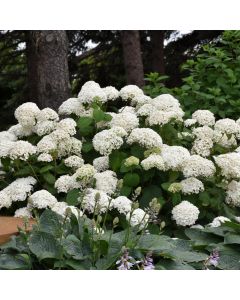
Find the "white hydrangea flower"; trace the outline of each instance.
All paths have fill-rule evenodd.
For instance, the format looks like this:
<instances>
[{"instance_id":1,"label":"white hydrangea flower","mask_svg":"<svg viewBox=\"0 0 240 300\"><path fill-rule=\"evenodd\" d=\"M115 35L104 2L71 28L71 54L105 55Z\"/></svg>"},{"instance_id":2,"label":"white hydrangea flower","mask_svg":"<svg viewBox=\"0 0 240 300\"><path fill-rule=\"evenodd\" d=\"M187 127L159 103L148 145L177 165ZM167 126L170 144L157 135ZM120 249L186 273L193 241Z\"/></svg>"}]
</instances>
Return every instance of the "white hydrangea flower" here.
<instances>
[{"instance_id":1,"label":"white hydrangea flower","mask_svg":"<svg viewBox=\"0 0 240 300\"><path fill-rule=\"evenodd\" d=\"M9 208L12 204L12 202L20 201L24 201L32 191L33 187L36 183L36 179L30 176L23 178L19 178L14 181L1 191L0 192L0 208L5 207Z\"/></svg>"},{"instance_id":2,"label":"white hydrangea flower","mask_svg":"<svg viewBox=\"0 0 240 300\"><path fill-rule=\"evenodd\" d=\"M32 218L32 214L30 209L27 207L22 207L24 208L20 208L15 211L14 217L23 218Z\"/></svg>"},{"instance_id":3,"label":"white hydrangea flower","mask_svg":"<svg viewBox=\"0 0 240 300\"><path fill-rule=\"evenodd\" d=\"M126 215L131 212L132 202L131 200L124 196L120 196L112 200L111 205L111 209L116 209L120 212L119 213Z\"/></svg>"},{"instance_id":4,"label":"white hydrangea flower","mask_svg":"<svg viewBox=\"0 0 240 300\"><path fill-rule=\"evenodd\" d=\"M14 160L15 159L20 159L26 161L29 157L29 156L33 155L37 153L37 147L26 141L23 141L19 140L21 141L16 141L9 150L9 157Z\"/></svg>"},{"instance_id":5,"label":"white hydrangea flower","mask_svg":"<svg viewBox=\"0 0 240 300\"><path fill-rule=\"evenodd\" d=\"M151 103L159 110L166 111L164 112L178 110L180 111L180 104L178 100L171 95L169 94L163 94L158 96L153 99L152 99Z\"/></svg>"},{"instance_id":6,"label":"white hydrangea flower","mask_svg":"<svg viewBox=\"0 0 240 300\"><path fill-rule=\"evenodd\" d=\"M227 219L229 218L222 216L220 216L213 219L213 221L208 225L211 227L219 227L225 222L230 221L230 219Z\"/></svg>"},{"instance_id":7,"label":"white hydrangea flower","mask_svg":"<svg viewBox=\"0 0 240 300\"><path fill-rule=\"evenodd\" d=\"M70 136L72 136L76 134L76 127L77 125L75 121L71 118L66 118L62 120L57 124L57 129L63 130L67 132Z\"/></svg>"},{"instance_id":8,"label":"white hydrangea flower","mask_svg":"<svg viewBox=\"0 0 240 300\"><path fill-rule=\"evenodd\" d=\"M36 118L40 110L36 104L31 102L28 102L21 105L16 109L14 114L19 123L20 124L24 127L30 127L35 125L36 123Z\"/></svg>"},{"instance_id":9,"label":"white hydrangea flower","mask_svg":"<svg viewBox=\"0 0 240 300\"><path fill-rule=\"evenodd\" d=\"M186 119L184 122L185 127L190 127L196 124L197 122L197 120L195 119Z\"/></svg>"},{"instance_id":10,"label":"white hydrangea flower","mask_svg":"<svg viewBox=\"0 0 240 300\"><path fill-rule=\"evenodd\" d=\"M32 126L28 127L24 127L20 124L16 124L18 125L14 125L9 128L8 131L9 132L13 134L18 138L26 137L31 135L33 132L33 128Z\"/></svg>"},{"instance_id":11,"label":"white hydrangea flower","mask_svg":"<svg viewBox=\"0 0 240 300\"><path fill-rule=\"evenodd\" d=\"M219 132L215 131L214 138L215 142L221 146L225 148L231 148L237 146L237 141L234 135L231 135L229 138L228 135L224 133L225 134L223 134Z\"/></svg>"},{"instance_id":12,"label":"white hydrangea flower","mask_svg":"<svg viewBox=\"0 0 240 300\"><path fill-rule=\"evenodd\" d=\"M6 140L9 141L15 141L17 140L17 136L15 134L8 131L1 131L0 134L0 141Z\"/></svg>"},{"instance_id":13,"label":"white hydrangea flower","mask_svg":"<svg viewBox=\"0 0 240 300\"><path fill-rule=\"evenodd\" d=\"M185 148L181 146L169 146L164 144L161 150L161 155L163 159L165 166L166 170L172 170L177 171L181 170L182 167L184 163L188 158L189 160L190 155L189 151Z\"/></svg>"},{"instance_id":14,"label":"white hydrangea flower","mask_svg":"<svg viewBox=\"0 0 240 300\"><path fill-rule=\"evenodd\" d=\"M160 125L161 126L166 124L177 118L176 114L173 112L158 111L154 110L156 111L151 112L147 120L150 126L156 125Z\"/></svg>"},{"instance_id":15,"label":"white hydrangea flower","mask_svg":"<svg viewBox=\"0 0 240 300\"><path fill-rule=\"evenodd\" d=\"M139 165L139 158L138 158L134 156L132 156L128 157L125 161L124 164L126 167L137 166Z\"/></svg>"},{"instance_id":16,"label":"white hydrangea flower","mask_svg":"<svg viewBox=\"0 0 240 300\"><path fill-rule=\"evenodd\" d=\"M198 218L200 212L198 208L189 202L187 201L182 201L181 203L175 206L172 210L172 216L173 220L175 220L177 225L184 226L189 226L194 225Z\"/></svg>"},{"instance_id":17,"label":"white hydrangea flower","mask_svg":"<svg viewBox=\"0 0 240 300\"><path fill-rule=\"evenodd\" d=\"M131 213L129 212L126 216L127 221L131 224L129 225L133 227L135 226L139 226L139 229L143 229L147 224L149 219L149 215L143 210L139 208L137 208Z\"/></svg>"},{"instance_id":18,"label":"white hydrangea flower","mask_svg":"<svg viewBox=\"0 0 240 300\"><path fill-rule=\"evenodd\" d=\"M8 208L12 205L12 201L10 196L8 192L4 190L0 191L0 209L4 207Z\"/></svg>"},{"instance_id":19,"label":"white hydrangea flower","mask_svg":"<svg viewBox=\"0 0 240 300\"><path fill-rule=\"evenodd\" d=\"M89 183L93 178L96 173L96 172L95 168L91 165L89 164L85 164L76 170L76 171L72 176L75 181L79 181L80 186L82 186L82 187Z\"/></svg>"},{"instance_id":20,"label":"white hydrangea flower","mask_svg":"<svg viewBox=\"0 0 240 300\"><path fill-rule=\"evenodd\" d=\"M57 111L56 113L53 109L49 108L45 108L41 110L40 110L36 116L36 118L38 122L49 121L58 121L59 119L59 115L58 117Z\"/></svg>"},{"instance_id":21,"label":"white hydrangea flower","mask_svg":"<svg viewBox=\"0 0 240 300\"><path fill-rule=\"evenodd\" d=\"M51 208L51 210L58 214L59 215L63 217L66 217L66 211L68 207L68 204L65 202L56 202Z\"/></svg>"},{"instance_id":22,"label":"white hydrangea flower","mask_svg":"<svg viewBox=\"0 0 240 300\"><path fill-rule=\"evenodd\" d=\"M188 177L190 178L185 179L180 182L181 186L181 190L184 195L193 194L197 194L203 191L204 191L204 186L202 182L196 178L192 177Z\"/></svg>"},{"instance_id":23,"label":"white hydrangea flower","mask_svg":"<svg viewBox=\"0 0 240 300\"><path fill-rule=\"evenodd\" d=\"M70 136L68 132L66 130L62 129L57 129L53 131L50 135L56 143L59 143L64 141L70 138Z\"/></svg>"},{"instance_id":24,"label":"white hydrangea flower","mask_svg":"<svg viewBox=\"0 0 240 300\"><path fill-rule=\"evenodd\" d=\"M104 130L100 132L95 135L92 141L94 149L100 153L100 154L105 156L110 154L113 150L119 149L122 145L123 143L123 139L119 136L111 129L107 130Z\"/></svg>"},{"instance_id":25,"label":"white hydrangea flower","mask_svg":"<svg viewBox=\"0 0 240 300\"><path fill-rule=\"evenodd\" d=\"M227 118L223 119L221 119L216 122L214 127L216 131L218 131L222 133L231 134L236 134L238 131L238 126L234 120Z\"/></svg>"},{"instance_id":26,"label":"white hydrangea flower","mask_svg":"<svg viewBox=\"0 0 240 300\"><path fill-rule=\"evenodd\" d=\"M49 208L53 207L56 202L57 204L57 199L50 193L46 190L39 190L31 195L28 199L28 203L30 208L36 208L43 209L49 207Z\"/></svg>"},{"instance_id":27,"label":"white hydrangea flower","mask_svg":"<svg viewBox=\"0 0 240 300\"><path fill-rule=\"evenodd\" d=\"M82 142L76 138L72 137L70 139L71 144L71 148L70 153L78 156L81 156Z\"/></svg>"},{"instance_id":28,"label":"white hydrangea flower","mask_svg":"<svg viewBox=\"0 0 240 300\"><path fill-rule=\"evenodd\" d=\"M93 81L87 81L82 87L78 95L79 101L82 103L87 103L89 104L97 100L103 103L107 101L107 96L103 89L101 89L100 85L97 83Z\"/></svg>"},{"instance_id":29,"label":"white hydrangea flower","mask_svg":"<svg viewBox=\"0 0 240 300\"><path fill-rule=\"evenodd\" d=\"M119 96L119 92L115 87L111 86L106 86L108 87L102 88L103 91L106 95L108 101L112 101L116 100Z\"/></svg>"},{"instance_id":30,"label":"white hydrangea flower","mask_svg":"<svg viewBox=\"0 0 240 300\"><path fill-rule=\"evenodd\" d=\"M58 193L66 193L71 190L78 187L78 183L77 182L72 176L68 175L62 175L55 181L55 185L54 185L57 190Z\"/></svg>"},{"instance_id":31,"label":"white hydrangea flower","mask_svg":"<svg viewBox=\"0 0 240 300\"><path fill-rule=\"evenodd\" d=\"M82 203L81 203L84 210L86 210L91 213L94 213L94 209L95 211L95 213L104 213L107 211L108 207L110 207L111 199L105 192L90 188L88 189L87 189L82 201Z\"/></svg>"},{"instance_id":32,"label":"white hydrangea flower","mask_svg":"<svg viewBox=\"0 0 240 300\"><path fill-rule=\"evenodd\" d=\"M237 207L240 207L240 182L238 182L234 180L233 180L228 184L227 188L225 202L230 205Z\"/></svg>"},{"instance_id":33,"label":"white hydrangea flower","mask_svg":"<svg viewBox=\"0 0 240 300\"><path fill-rule=\"evenodd\" d=\"M38 142L37 147L37 151L41 153L48 153L53 152L57 150L57 144L55 140L54 140L52 136L48 135L46 135Z\"/></svg>"},{"instance_id":34,"label":"white hydrangea flower","mask_svg":"<svg viewBox=\"0 0 240 300\"><path fill-rule=\"evenodd\" d=\"M47 153L43 153L39 155L37 159L38 161L43 162L49 162L53 161L53 157L49 154Z\"/></svg>"},{"instance_id":35,"label":"white hydrangea flower","mask_svg":"<svg viewBox=\"0 0 240 300\"><path fill-rule=\"evenodd\" d=\"M15 143L15 142L10 141L3 139L4 140L0 140L0 157L4 158L10 155L9 154L10 151L13 147Z\"/></svg>"},{"instance_id":36,"label":"white hydrangea flower","mask_svg":"<svg viewBox=\"0 0 240 300\"><path fill-rule=\"evenodd\" d=\"M48 134L49 134L56 129L56 123L55 121L45 120L47 121L38 122L33 128L33 133L34 131L37 135L42 136Z\"/></svg>"},{"instance_id":37,"label":"white hydrangea flower","mask_svg":"<svg viewBox=\"0 0 240 300\"><path fill-rule=\"evenodd\" d=\"M134 85L128 85L124 87L120 90L119 94L122 99L122 100L127 101L127 100L131 100L136 97L136 98L142 96L143 94L143 92L138 86Z\"/></svg>"},{"instance_id":38,"label":"white hydrangea flower","mask_svg":"<svg viewBox=\"0 0 240 300\"><path fill-rule=\"evenodd\" d=\"M141 162L141 166L142 166L144 170L148 170L152 168L157 168L157 169L162 171L165 170L165 166L163 158L160 155L156 154L152 154L149 156Z\"/></svg>"},{"instance_id":39,"label":"white hydrangea flower","mask_svg":"<svg viewBox=\"0 0 240 300\"><path fill-rule=\"evenodd\" d=\"M105 171L109 169L109 157L107 156L103 156L99 157L93 160L93 165L97 172L100 172Z\"/></svg>"},{"instance_id":40,"label":"white hydrangea flower","mask_svg":"<svg viewBox=\"0 0 240 300\"><path fill-rule=\"evenodd\" d=\"M121 127L117 126L115 126L110 129L114 134L115 134L120 137L124 137L127 136L127 133L125 129Z\"/></svg>"},{"instance_id":41,"label":"white hydrangea flower","mask_svg":"<svg viewBox=\"0 0 240 300\"><path fill-rule=\"evenodd\" d=\"M135 107L139 108L145 104L150 103L151 99L152 101L151 97L147 96L143 94L142 95L138 95L131 99L131 105L133 106L137 106Z\"/></svg>"},{"instance_id":42,"label":"white hydrangea flower","mask_svg":"<svg viewBox=\"0 0 240 300\"><path fill-rule=\"evenodd\" d=\"M69 99L62 103L58 110L59 114L62 115L69 115L74 114L78 116L92 116L93 110L92 108L88 109L86 109L82 103L81 104L78 98L69 98Z\"/></svg>"},{"instance_id":43,"label":"white hydrangea flower","mask_svg":"<svg viewBox=\"0 0 240 300\"><path fill-rule=\"evenodd\" d=\"M82 165L83 167L84 161L81 157L74 155L72 156L71 156L64 160L64 164L69 167L72 168L76 169L81 167Z\"/></svg>"},{"instance_id":44,"label":"white hydrangea flower","mask_svg":"<svg viewBox=\"0 0 240 300\"><path fill-rule=\"evenodd\" d=\"M96 173L94 176L94 177L96 180L96 189L102 191L103 191L108 194L111 195L114 193L117 187L118 180L115 172L108 170L100 173Z\"/></svg>"},{"instance_id":45,"label":"white hydrangea flower","mask_svg":"<svg viewBox=\"0 0 240 300\"><path fill-rule=\"evenodd\" d=\"M199 155L203 157L207 157L210 156L212 147L213 147L213 143L212 139L207 138L203 138L201 139L197 139L193 142L193 146L191 150L191 154L195 154Z\"/></svg>"},{"instance_id":46,"label":"white hydrangea flower","mask_svg":"<svg viewBox=\"0 0 240 300\"><path fill-rule=\"evenodd\" d=\"M214 130L208 126L201 126L203 127L198 127L193 129L192 132L194 136L198 139L213 139L214 137Z\"/></svg>"},{"instance_id":47,"label":"white hydrangea flower","mask_svg":"<svg viewBox=\"0 0 240 300\"><path fill-rule=\"evenodd\" d=\"M215 174L216 170L216 169L212 161L209 160L198 155L192 155L185 161L183 165L182 170L184 177L211 177Z\"/></svg>"},{"instance_id":48,"label":"white hydrangea flower","mask_svg":"<svg viewBox=\"0 0 240 300\"><path fill-rule=\"evenodd\" d=\"M196 110L192 115L192 119L195 119L199 124L203 126L205 125L209 126L213 126L215 123L215 119L214 115L211 111L207 110Z\"/></svg>"},{"instance_id":49,"label":"white hydrangea flower","mask_svg":"<svg viewBox=\"0 0 240 300\"><path fill-rule=\"evenodd\" d=\"M125 129L128 133L133 129L139 126L139 121L136 115L132 113L126 112L121 112L123 113L116 114L109 123L109 126L112 127L121 127Z\"/></svg>"},{"instance_id":50,"label":"white hydrangea flower","mask_svg":"<svg viewBox=\"0 0 240 300\"><path fill-rule=\"evenodd\" d=\"M160 148L162 145L162 139L158 133L157 133L153 130L149 128L136 128L134 129L133 129L128 138L127 141L128 144L138 143L141 146L145 148L150 149L156 147Z\"/></svg>"},{"instance_id":51,"label":"white hydrangea flower","mask_svg":"<svg viewBox=\"0 0 240 300\"><path fill-rule=\"evenodd\" d=\"M150 114L152 114L155 110L154 104L153 106L151 103L147 103L145 104L138 109L136 114L139 116L150 116Z\"/></svg>"},{"instance_id":52,"label":"white hydrangea flower","mask_svg":"<svg viewBox=\"0 0 240 300\"><path fill-rule=\"evenodd\" d=\"M229 179L233 178L238 179L240 178L240 153L225 153L227 154L223 154L216 156L214 156L215 161L217 165L221 170L221 175Z\"/></svg>"}]
</instances>

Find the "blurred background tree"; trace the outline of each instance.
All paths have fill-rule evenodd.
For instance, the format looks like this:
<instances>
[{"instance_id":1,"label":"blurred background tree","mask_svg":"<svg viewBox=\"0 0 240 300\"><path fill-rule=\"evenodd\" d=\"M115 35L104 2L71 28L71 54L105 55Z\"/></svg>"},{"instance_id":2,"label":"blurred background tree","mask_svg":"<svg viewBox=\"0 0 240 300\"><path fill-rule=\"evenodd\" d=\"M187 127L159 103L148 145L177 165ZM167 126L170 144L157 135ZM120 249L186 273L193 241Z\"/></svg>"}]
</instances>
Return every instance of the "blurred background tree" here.
<instances>
[{"instance_id":1,"label":"blurred background tree","mask_svg":"<svg viewBox=\"0 0 240 300\"><path fill-rule=\"evenodd\" d=\"M162 88L173 93L175 88L187 83L182 81L193 71L189 68L180 67L189 60L204 52L203 45L212 45L216 47L222 47L220 42L222 31L202 31L196 30L185 33L177 31L162 30L126 31L107 31L76 30L74 31L57 31L50 33L46 31L0 31L0 112L1 124L5 126L14 122L13 115L15 108L23 102L32 101L43 106L47 105L56 109L59 103L69 95L76 96L83 84L89 80L95 80L102 86L112 85L119 88L128 83L137 84L141 86L145 83L150 94ZM156 78L147 76L143 82L143 74L149 74L154 73ZM69 94L69 81L71 86L71 90ZM65 60L68 59L68 67ZM42 40L41 35L45 36Z\"/></svg>"}]
</instances>

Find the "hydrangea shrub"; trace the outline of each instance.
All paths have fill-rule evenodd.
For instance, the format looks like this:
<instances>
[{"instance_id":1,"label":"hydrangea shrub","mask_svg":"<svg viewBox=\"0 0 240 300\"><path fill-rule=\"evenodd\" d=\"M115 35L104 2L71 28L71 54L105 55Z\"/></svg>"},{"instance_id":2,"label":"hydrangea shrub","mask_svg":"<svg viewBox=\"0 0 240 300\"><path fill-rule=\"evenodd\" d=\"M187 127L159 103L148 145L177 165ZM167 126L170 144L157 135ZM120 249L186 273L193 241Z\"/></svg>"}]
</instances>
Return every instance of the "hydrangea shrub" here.
<instances>
[{"instance_id":1,"label":"hydrangea shrub","mask_svg":"<svg viewBox=\"0 0 240 300\"><path fill-rule=\"evenodd\" d=\"M239 145L240 133L240 121L227 118L216 120L214 114L208 110L197 110L187 120L178 100L168 94L162 94L152 99L136 86L132 85L125 86L119 91L113 87L101 88L96 82L90 81L85 83L76 98L71 98L62 103L57 112L49 108L39 109L35 103L27 102L16 108L15 117L18 123L5 131L0 132L0 177L0 214L26 218L40 213L47 208L64 217L69 210L76 215L86 215L96 221L96 230L103 230L111 228L114 220L118 220L116 225L119 229L137 226L139 230L156 234L164 233L173 237L183 233L186 227L196 226L201 227L218 227L227 220L238 221L240 213L240 149Z\"/></svg>"}]
</instances>

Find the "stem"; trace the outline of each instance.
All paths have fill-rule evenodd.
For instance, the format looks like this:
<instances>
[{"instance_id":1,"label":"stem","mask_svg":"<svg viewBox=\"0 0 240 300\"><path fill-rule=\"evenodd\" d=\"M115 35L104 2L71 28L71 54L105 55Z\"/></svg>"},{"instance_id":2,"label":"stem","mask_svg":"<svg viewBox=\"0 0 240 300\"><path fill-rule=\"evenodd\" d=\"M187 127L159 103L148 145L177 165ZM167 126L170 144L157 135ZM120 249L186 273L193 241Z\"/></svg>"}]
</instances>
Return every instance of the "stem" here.
<instances>
[{"instance_id":1,"label":"stem","mask_svg":"<svg viewBox=\"0 0 240 300\"><path fill-rule=\"evenodd\" d=\"M37 179L38 183L40 183L40 181L36 173L29 162L27 161L28 166L30 167L35 178Z\"/></svg>"}]
</instances>

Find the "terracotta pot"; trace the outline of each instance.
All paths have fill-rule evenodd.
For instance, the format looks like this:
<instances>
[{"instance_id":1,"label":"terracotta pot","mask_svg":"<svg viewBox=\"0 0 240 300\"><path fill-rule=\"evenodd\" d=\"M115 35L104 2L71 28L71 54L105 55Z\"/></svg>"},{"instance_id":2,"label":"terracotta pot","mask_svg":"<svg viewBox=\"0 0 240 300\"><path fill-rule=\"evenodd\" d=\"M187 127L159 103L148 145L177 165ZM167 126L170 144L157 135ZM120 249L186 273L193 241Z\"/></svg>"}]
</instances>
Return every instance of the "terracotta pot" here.
<instances>
[{"instance_id":1,"label":"terracotta pot","mask_svg":"<svg viewBox=\"0 0 240 300\"><path fill-rule=\"evenodd\" d=\"M23 228L24 228L24 221L22 218L8 217L0 217L0 245L5 243L10 240L11 236L13 235L17 235L18 233L18 227ZM34 218L29 220L29 225L27 229L27 230L31 230L32 226L35 222Z\"/></svg>"}]
</instances>

